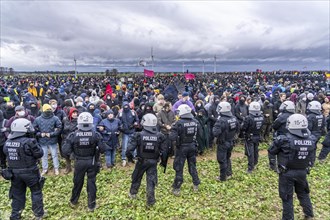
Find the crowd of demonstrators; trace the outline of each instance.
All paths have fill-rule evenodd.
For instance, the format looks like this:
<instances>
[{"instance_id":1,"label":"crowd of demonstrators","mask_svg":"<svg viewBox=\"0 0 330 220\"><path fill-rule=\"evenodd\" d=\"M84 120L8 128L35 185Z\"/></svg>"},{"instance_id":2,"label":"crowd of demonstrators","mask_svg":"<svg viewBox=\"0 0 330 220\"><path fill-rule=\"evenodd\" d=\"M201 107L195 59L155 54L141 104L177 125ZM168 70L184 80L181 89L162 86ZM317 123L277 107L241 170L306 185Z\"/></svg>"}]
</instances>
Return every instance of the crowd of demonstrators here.
<instances>
[{"instance_id":1,"label":"crowd of demonstrators","mask_svg":"<svg viewBox=\"0 0 330 220\"><path fill-rule=\"evenodd\" d=\"M8 137L11 123L18 118L26 118L34 124L38 140L46 152L46 146L51 149L56 174L58 167L57 150L64 157L62 153L62 144L69 133L75 131L76 117L83 112L92 113L94 128L102 133L102 137L108 140L108 147L106 153L106 165L110 167L114 166L116 151L120 147L122 166L126 165L126 151L129 140L136 131L141 131L140 121L145 114L150 113L158 116L158 130L168 137L172 125L177 119L177 110L180 105L187 104L192 110L193 115L202 128L197 135L198 151L201 155L206 149L213 147L217 138L212 131L219 116L217 109L220 102L228 102L231 106L231 112L237 119L241 127L249 117L249 106L251 102L259 102L264 120L260 133L260 142L271 140L272 132L278 130L278 123L285 127L285 111L281 116L283 120L276 120L281 113L280 107L286 100L294 103L295 112L308 116L312 133L318 137L325 134L325 129L318 131L315 118L324 117L321 126L325 128L326 121L329 117L330 106L328 89L324 73L315 74L287 72L265 73L234 73L197 75L194 80L185 80L184 76L173 76L165 75L149 78L137 75L130 76L130 82L127 77L83 76L76 78L69 76L46 76L42 75L26 76L15 76L0 80L0 109L5 120L2 126L2 134ZM308 111L307 106L316 101L320 103L322 115L316 114L314 110ZM45 154L43 161L43 172L47 173L48 167ZM64 158L66 162L66 173L70 172L70 158ZM168 144L172 150L171 155L175 154L175 146L167 138ZM238 136L242 139L247 131L241 128ZM55 120L55 116L58 120L55 125L49 123ZM5 137L0 145L4 143Z\"/></svg>"},{"instance_id":2,"label":"crowd of demonstrators","mask_svg":"<svg viewBox=\"0 0 330 220\"><path fill-rule=\"evenodd\" d=\"M73 207L77 204L81 189L81 174L89 173L88 187L92 194L89 200L89 208L94 211L96 187L95 182L96 172L94 164L96 142L100 141L105 160L105 166L110 170L116 166L116 152L120 150L121 165L126 166L127 160L149 158L149 154L140 153L140 149L151 150L139 145L139 134L143 134L147 142L160 152L153 152L152 160L164 153L163 144L167 146L167 155L173 156L176 175L173 185L173 194L180 195L180 189L183 182L183 167L186 159L193 179L193 189L197 192L200 181L196 167L196 156L216 145L217 159L220 169L219 181L226 181L233 175L231 165L231 152L240 140L244 141L245 152L248 158L248 166L247 173L251 174L258 163L258 146L260 142L270 143L272 136L274 141L269 150L269 164L271 169L280 172L281 158L279 140L290 133L295 134L288 126L289 118L297 113L305 118L301 120L308 125L308 129L313 138L313 143L318 143L322 135L326 135L321 152L318 157L321 162L325 160L330 151L330 116L330 93L324 72L318 74L286 72L267 73L232 73L196 75L195 79L187 81L183 75L164 75L148 78L138 75L128 77L82 76L75 78L68 76L46 76L42 75L26 76L11 76L0 80L0 126L1 168L5 168L7 161L2 151L7 139L11 134L14 122L19 119L25 119L32 124L35 137L43 152L37 156L42 158L42 175L46 175L49 169L48 162L48 149L51 153L55 176L60 173L60 159L65 160L65 174L71 172L71 160L87 159L93 162L93 166L82 161L74 165L81 173L75 173L74 180L75 184L71 200ZM152 178L156 178L154 161L149 164L141 160L133 174L133 180L130 193L133 198L138 191L141 177L145 171ZM148 204L154 204L154 185L157 181L152 179L148 188ZM162 140L162 145L149 143L155 135ZM93 145L88 152L79 150L79 146ZM88 119L87 128L83 124L84 117ZM152 126L152 131L147 130L149 121ZM305 125L298 128L305 129ZM312 162L315 163L316 154Z\"/></svg>"}]
</instances>

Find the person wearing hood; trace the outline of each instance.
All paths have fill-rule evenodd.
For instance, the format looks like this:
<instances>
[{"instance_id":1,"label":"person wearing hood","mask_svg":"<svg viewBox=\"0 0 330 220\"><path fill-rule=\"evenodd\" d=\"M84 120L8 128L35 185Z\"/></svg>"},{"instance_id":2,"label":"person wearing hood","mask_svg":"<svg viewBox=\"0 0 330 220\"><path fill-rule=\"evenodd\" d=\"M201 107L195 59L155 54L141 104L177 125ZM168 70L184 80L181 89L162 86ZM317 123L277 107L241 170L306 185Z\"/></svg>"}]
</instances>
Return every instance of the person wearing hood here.
<instances>
[{"instance_id":1,"label":"person wearing hood","mask_svg":"<svg viewBox=\"0 0 330 220\"><path fill-rule=\"evenodd\" d=\"M139 122L139 119L135 111L131 110L129 106L129 103L125 101L124 103L123 101L123 107L122 111L118 114L118 118L121 122L121 125L120 130L122 133L122 152L121 156L122 162L122 166L125 167L127 162L126 161L126 155L127 145L129 141L130 137L131 138L135 131L135 127L137 127Z\"/></svg>"},{"instance_id":2,"label":"person wearing hood","mask_svg":"<svg viewBox=\"0 0 330 220\"><path fill-rule=\"evenodd\" d=\"M277 156L278 160L279 174L279 195L282 201L283 210L282 219L295 219L294 217L293 194L296 193L300 204L302 206L305 219L313 219L314 215L309 193L310 193L309 185L307 179L307 175L315 160L316 146L315 138L308 129L308 122L306 117L300 114L294 114L289 116L286 122L286 127L288 132L277 137L268 151L273 157Z\"/></svg>"},{"instance_id":3,"label":"person wearing hood","mask_svg":"<svg viewBox=\"0 0 330 220\"><path fill-rule=\"evenodd\" d=\"M3 113L0 109L0 167L1 169L5 169L6 167L6 156L3 151L3 148L7 138L6 137L5 133L7 130L7 128L5 126L7 120L4 118Z\"/></svg>"},{"instance_id":4,"label":"person wearing hood","mask_svg":"<svg viewBox=\"0 0 330 220\"><path fill-rule=\"evenodd\" d=\"M100 110L96 108L96 105L92 103L91 103L87 106L87 110L93 117L93 126L94 124L93 130L95 130L97 126L102 120L102 118L100 114Z\"/></svg>"},{"instance_id":5,"label":"person wearing hood","mask_svg":"<svg viewBox=\"0 0 330 220\"><path fill-rule=\"evenodd\" d=\"M63 129L61 134L63 142L62 141L62 146L64 146L66 140L70 133L75 131L78 130L77 125L77 119L79 114L77 109L75 108L70 108L70 111L68 116L63 119ZM64 157L66 162L66 170L63 172L66 174L70 173L72 170L71 163L71 159L72 158L68 157L62 153L62 157Z\"/></svg>"},{"instance_id":6,"label":"person wearing hood","mask_svg":"<svg viewBox=\"0 0 330 220\"><path fill-rule=\"evenodd\" d=\"M100 98L97 94L96 90L93 90L90 97L89 98L89 102L95 104L100 100Z\"/></svg>"},{"instance_id":7,"label":"person wearing hood","mask_svg":"<svg viewBox=\"0 0 330 220\"><path fill-rule=\"evenodd\" d=\"M103 140L106 144L105 154L106 166L109 170L115 166L115 162L116 150L118 146L119 142L118 137L120 133L119 129L121 126L121 121L118 119L114 117L114 113L112 110L108 110L104 113L106 114L106 118L101 121L98 126L99 130L99 131L103 137Z\"/></svg>"},{"instance_id":8,"label":"person wearing hood","mask_svg":"<svg viewBox=\"0 0 330 220\"><path fill-rule=\"evenodd\" d=\"M264 122L261 134L261 141L266 141L269 139L271 130L272 129L273 119L273 106L270 102L269 99L265 99L263 103L262 110L263 110Z\"/></svg>"},{"instance_id":9,"label":"person wearing hood","mask_svg":"<svg viewBox=\"0 0 330 220\"><path fill-rule=\"evenodd\" d=\"M163 95L161 94L160 93L157 97L157 101L153 106L153 112L157 114L159 112L162 110L165 103L165 100Z\"/></svg>"},{"instance_id":10,"label":"person wearing hood","mask_svg":"<svg viewBox=\"0 0 330 220\"><path fill-rule=\"evenodd\" d=\"M76 107L77 111L78 109L78 114L81 114L82 112L86 112L87 110L88 109L84 107L83 98L79 96L75 99Z\"/></svg>"},{"instance_id":11,"label":"person wearing hood","mask_svg":"<svg viewBox=\"0 0 330 220\"><path fill-rule=\"evenodd\" d=\"M142 118L145 113L146 105L146 103L144 102L140 102L139 108L136 110L136 113L139 119L140 122Z\"/></svg>"},{"instance_id":12,"label":"person wearing hood","mask_svg":"<svg viewBox=\"0 0 330 220\"><path fill-rule=\"evenodd\" d=\"M217 178L218 181L225 181L231 178L232 174L231 159L231 153L234 146L234 140L235 136L239 133L240 129L240 124L237 118L232 114L231 107L230 103L226 102L220 102L218 106L217 110L220 116L217 120L212 130L213 134L217 139L217 160L219 164L220 168L220 174Z\"/></svg>"},{"instance_id":13,"label":"person wearing hood","mask_svg":"<svg viewBox=\"0 0 330 220\"><path fill-rule=\"evenodd\" d=\"M54 167L54 171L55 175L59 175L59 163L57 150L58 146L58 137L62 129L62 123L58 117L54 115L52 107L48 104L44 104L42 108L42 112L41 116L37 117L33 123L33 125L36 131L36 136L38 139L38 141L44 152L42 159L42 175L48 174L48 149L50 149L52 157Z\"/></svg>"},{"instance_id":14,"label":"person wearing hood","mask_svg":"<svg viewBox=\"0 0 330 220\"><path fill-rule=\"evenodd\" d=\"M201 126L200 132L197 135L196 140L197 138L198 148L198 152L201 156L202 155L206 148L209 147L209 136L210 132L209 125L209 119L205 110L206 109L200 108L199 109L195 118L200 124Z\"/></svg>"},{"instance_id":15,"label":"person wearing hood","mask_svg":"<svg viewBox=\"0 0 330 220\"><path fill-rule=\"evenodd\" d=\"M217 95L214 96L214 101L211 106L210 106L208 110L208 115L207 113L209 120L210 130L212 130L217 120L219 115L217 111L217 108L220 102L220 97ZM209 135L209 148L213 148L214 137L212 132L210 132Z\"/></svg>"},{"instance_id":16,"label":"person wearing hood","mask_svg":"<svg viewBox=\"0 0 330 220\"><path fill-rule=\"evenodd\" d=\"M8 120L7 121L5 125L5 126L7 129L7 131L10 131L11 125L13 122L15 120L19 118L25 118L31 122L32 123L34 122L35 118L31 115L29 113L23 106L16 106L15 109L15 115ZM8 136L8 133L5 134Z\"/></svg>"},{"instance_id":17,"label":"person wearing hood","mask_svg":"<svg viewBox=\"0 0 330 220\"><path fill-rule=\"evenodd\" d=\"M189 174L192 176L193 184L193 190L197 193L200 181L196 167L196 157L197 147L196 136L199 131L200 127L199 122L195 119L191 113L192 109L186 104L181 104L178 108L178 114L180 118L177 122L173 124L170 130L169 139L176 142L176 149L174 162L173 167L176 173L174 181L172 185L172 193L176 196L180 196L180 189L183 182L183 170L186 159L188 163Z\"/></svg>"},{"instance_id":18,"label":"person wearing hood","mask_svg":"<svg viewBox=\"0 0 330 220\"><path fill-rule=\"evenodd\" d=\"M163 109L157 114L157 118L159 129L160 127L160 132L165 135L167 144L167 146L171 146L168 148L171 148L169 152L168 151L169 155L174 156L175 154L175 147L172 142L173 141L170 141L168 137L169 135L172 124L175 122L175 115L173 111L171 109L171 104L170 102L166 102L163 107Z\"/></svg>"},{"instance_id":19,"label":"person wearing hood","mask_svg":"<svg viewBox=\"0 0 330 220\"><path fill-rule=\"evenodd\" d=\"M296 112L300 114L306 115L307 102L307 98L305 93L301 93L303 94L299 95L299 99L296 104Z\"/></svg>"},{"instance_id":20,"label":"person wearing hood","mask_svg":"<svg viewBox=\"0 0 330 220\"><path fill-rule=\"evenodd\" d=\"M15 116L15 106L13 102L12 101L8 101L5 106L4 113L3 111L4 115L4 119L5 118L8 120L14 116Z\"/></svg>"},{"instance_id":21,"label":"person wearing hood","mask_svg":"<svg viewBox=\"0 0 330 220\"><path fill-rule=\"evenodd\" d=\"M34 117L38 117L39 115L39 110L38 103L34 101L32 101L28 104L30 105L29 108L32 116Z\"/></svg>"},{"instance_id":22,"label":"person wearing hood","mask_svg":"<svg viewBox=\"0 0 330 220\"><path fill-rule=\"evenodd\" d=\"M260 104L257 102L251 102L249 105L249 114L244 120L243 124L242 129L245 139L245 154L248 158L248 166L247 173L251 174L255 167L258 163L259 154L259 150L258 148L260 140L260 136L262 128L264 122L264 118L262 113Z\"/></svg>"}]
</instances>

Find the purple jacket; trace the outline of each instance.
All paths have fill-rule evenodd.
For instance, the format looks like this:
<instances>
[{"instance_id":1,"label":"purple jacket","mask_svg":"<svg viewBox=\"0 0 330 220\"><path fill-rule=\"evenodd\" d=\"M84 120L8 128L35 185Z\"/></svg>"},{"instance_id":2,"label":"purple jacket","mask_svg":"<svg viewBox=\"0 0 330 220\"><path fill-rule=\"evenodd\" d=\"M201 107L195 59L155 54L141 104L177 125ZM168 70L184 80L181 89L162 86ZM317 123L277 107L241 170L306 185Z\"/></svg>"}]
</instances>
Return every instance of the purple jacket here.
<instances>
[{"instance_id":1,"label":"purple jacket","mask_svg":"<svg viewBox=\"0 0 330 220\"><path fill-rule=\"evenodd\" d=\"M195 110L195 108L191 101L188 100L184 102L181 98L180 100L179 100L173 105L172 110L174 112L176 111L178 107L182 104L187 104L194 112Z\"/></svg>"}]
</instances>

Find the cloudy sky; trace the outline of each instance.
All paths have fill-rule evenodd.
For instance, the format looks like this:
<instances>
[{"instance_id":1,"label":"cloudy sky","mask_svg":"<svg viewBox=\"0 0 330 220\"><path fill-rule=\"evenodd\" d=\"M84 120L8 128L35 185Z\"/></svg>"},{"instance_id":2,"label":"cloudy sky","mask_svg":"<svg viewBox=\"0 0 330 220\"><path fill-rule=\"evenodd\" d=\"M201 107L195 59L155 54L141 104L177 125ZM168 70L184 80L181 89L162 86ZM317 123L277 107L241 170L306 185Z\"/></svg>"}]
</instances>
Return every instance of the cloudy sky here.
<instances>
[{"instance_id":1,"label":"cloudy sky","mask_svg":"<svg viewBox=\"0 0 330 220\"><path fill-rule=\"evenodd\" d=\"M137 64L140 59L147 61L147 68L151 68L151 47L153 47L154 71L180 71L185 70L201 72L204 60L205 71L214 71L214 56L216 56L216 71L249 71L257 69L268 70L288 69L293 70L315 69L330 70L330 43L330 2L326 1L169 1L1 1L1 66L12 67L16 70L57 70L66 71L74 69L73 57L77 58L77 71L104 71L108 69L116 68L120 71L143 71Z\"/></svg>"}]
</instances>

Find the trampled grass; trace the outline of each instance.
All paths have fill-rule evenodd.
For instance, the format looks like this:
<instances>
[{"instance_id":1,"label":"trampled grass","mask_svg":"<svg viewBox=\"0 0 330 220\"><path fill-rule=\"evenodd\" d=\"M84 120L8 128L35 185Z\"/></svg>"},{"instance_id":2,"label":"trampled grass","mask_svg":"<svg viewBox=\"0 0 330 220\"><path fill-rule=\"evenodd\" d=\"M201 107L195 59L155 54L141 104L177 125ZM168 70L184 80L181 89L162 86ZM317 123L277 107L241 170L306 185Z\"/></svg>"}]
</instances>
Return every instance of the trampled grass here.
<instances>
[{"instance_id":1,"label":"trampled grass","mask_svg":"<svg viewBox=\"0 0 330 220\"><path fill-rule=\"evenodd\" d=\"M167 219L263 219L281 219L282 209L281 201L278 195L278 175L268 169L268 159L263 150L260 155L259 163L256 170L250 175L246 174L247 164L247 158L242 156L242 147L236 147L234 152L232 164L233 170L233 178L223 183L216 181L216 177L219 173L219 166L215 158L215 153L210 151L198 158L197 167L201 181L199 193L193 193L191 177L185 164L184 180L180 198L171 194L171 187L175 174L170 160L166 174L163 174L163 168L158 167L158 185L156 189L156 197L157 201L154 207L146 208L145 177L143 180L137 200L132 200L127 196L130 187L131 175L134 165L130 164L128 168L117 167L110 172L103 169L97 177L97 203L100 207L93 213L87 212L87 203L86 180L77 209L70 209L69 202L72 186L72 174L65 176L49 176L44 186L44 203L48 213L47 219ZM315 219L323 220L330 219L330 163L329 159L323 164L316 163L308 178L310 184L311 196L315 214ZM10 185L9 181L0 180L0 219L9 219L11 209L8 197L8 192ZM23 213L23 219L33 219L31 208L30 193L28 193L26 207ZM294 205L295 209L295 219L303 219L303 212L295 195ZM265 145L260 147L265 150Z\"/></svg>"}]
</instances>

